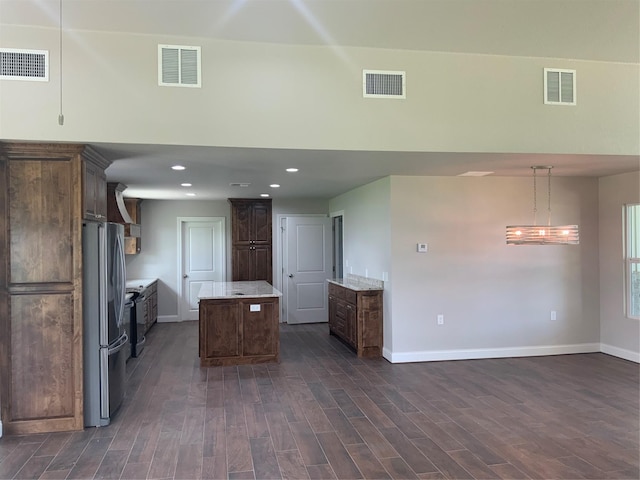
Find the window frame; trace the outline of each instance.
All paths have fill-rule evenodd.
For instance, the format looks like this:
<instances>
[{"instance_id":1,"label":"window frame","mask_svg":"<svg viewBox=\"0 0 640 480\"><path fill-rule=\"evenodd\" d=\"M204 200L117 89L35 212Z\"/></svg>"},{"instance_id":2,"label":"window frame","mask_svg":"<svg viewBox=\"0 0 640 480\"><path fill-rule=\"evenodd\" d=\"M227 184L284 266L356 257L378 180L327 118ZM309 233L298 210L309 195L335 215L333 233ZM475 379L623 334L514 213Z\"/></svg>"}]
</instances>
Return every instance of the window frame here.
<instances>
[{"instance_id":1,"label":"window frame","mask_svg":"<svg viewBox=\"0 0 640 480\"><path fill-rule=\"evenodd\" d=\"M636 265L640 266L640 256L632 257L632 246L635 241L638 251L635 255L640 255L640 203L624 204L624 252L625 274L625 316L631 319L640 320L640 311L637 316L633 314L633 282L632 275L634 270L633 266ZM640 299L638 299L638 304L637 309L640 310ZM636 267L635 271L640 273L640 268ZM631 213L635 213L635 220Z\"/></svg>"}]
</instances>

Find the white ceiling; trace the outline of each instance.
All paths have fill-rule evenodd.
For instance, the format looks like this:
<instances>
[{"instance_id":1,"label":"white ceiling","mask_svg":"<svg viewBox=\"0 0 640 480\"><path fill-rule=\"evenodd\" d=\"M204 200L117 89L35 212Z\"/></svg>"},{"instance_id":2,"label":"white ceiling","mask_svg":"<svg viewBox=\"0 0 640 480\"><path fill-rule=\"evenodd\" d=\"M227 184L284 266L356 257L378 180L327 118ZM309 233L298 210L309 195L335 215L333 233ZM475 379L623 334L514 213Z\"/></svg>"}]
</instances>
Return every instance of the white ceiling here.
<instances>
[{"instance_id":1,"label":"white ceiling","mask_svg":"<svg viewBox=\"0 0 640 480\"><path fill-rule=\"evenodd\" d=\"M113 31L281 43L333 45L559 58L638 63L640 56L638 0L153 0L62 0L65 29ZM197 199L217 199L270 193L274 198L331 197L386 175L456 175L469 171L493 171L497 175L530 175L530 165L554 165L554 175L602 176L639 170L638 156L550 155L396 152L323 151L173 146L96 144L96 149L115 162L107 171L109 181L119 181L128 185L125 195L146 198L184 198L185 189L175 188L181 182L191 182ZM0 24L58 27L60 0L0 0ZM183 172L173 172L169 166L179 162L188 168ZM248 188L228 187L230 182L246 182L251 184ZM300 168L297 174L287 174L284 169L291 166ZM282 184L277 190L267 187L271 183Z\"/></svg>"}]
</instances>

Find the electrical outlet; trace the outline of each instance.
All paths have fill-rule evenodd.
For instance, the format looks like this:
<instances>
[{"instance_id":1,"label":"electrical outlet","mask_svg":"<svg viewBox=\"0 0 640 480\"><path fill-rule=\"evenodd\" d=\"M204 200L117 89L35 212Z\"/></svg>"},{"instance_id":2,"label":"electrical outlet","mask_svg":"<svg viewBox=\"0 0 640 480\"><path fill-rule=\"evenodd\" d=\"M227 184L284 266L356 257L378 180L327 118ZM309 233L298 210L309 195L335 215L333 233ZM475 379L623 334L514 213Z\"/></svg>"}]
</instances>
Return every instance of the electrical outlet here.
<instances>
[{"instance_id":1,"label":"electrical outlet","mask_svg":"<svg viewBox=\"0 0 640 480\"><path fill-rule=\"evenodd\" d=\"M444 315L442 314L438 314L437 317L437 324L439 325L443 325L444 323Z\"/></svg>"},{"instance_id":2,"label":"electrical outlet","mask_svg":"<svg viewBox=\"0 0 640 480\"><path fill-rule=\"evenodd\" d=\"M557 312L555 311L551 311L550 316L550 320L555 321L557 320Z\"/></svg>"}]
</instances>

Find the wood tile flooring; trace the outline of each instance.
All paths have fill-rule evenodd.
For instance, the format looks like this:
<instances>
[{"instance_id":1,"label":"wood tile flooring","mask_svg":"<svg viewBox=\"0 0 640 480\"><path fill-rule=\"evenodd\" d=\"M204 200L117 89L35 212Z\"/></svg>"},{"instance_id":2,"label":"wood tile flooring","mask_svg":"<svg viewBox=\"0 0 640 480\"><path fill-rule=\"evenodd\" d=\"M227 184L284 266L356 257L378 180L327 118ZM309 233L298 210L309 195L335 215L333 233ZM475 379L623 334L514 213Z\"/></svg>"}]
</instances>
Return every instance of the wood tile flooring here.
<instances>
[{"instance_id":1,"label":"wood tile flooring","mask_svg":"<svg viewBox=\"0 0 640 480\"><path fill-rule=\"evenodd\" d=\"M602 354L595 354L393 365L382 359L360 360L335 338L329 336L327 324L281 326L281 363L252 366L199 368L197 354L197 322L157 325L151 330L143 356L128 363L128 392L123 406L110 426L78 432L0 438L0 479L333 479L445 479L639 479L639 365Z\"/></svg>"}]
</instances>

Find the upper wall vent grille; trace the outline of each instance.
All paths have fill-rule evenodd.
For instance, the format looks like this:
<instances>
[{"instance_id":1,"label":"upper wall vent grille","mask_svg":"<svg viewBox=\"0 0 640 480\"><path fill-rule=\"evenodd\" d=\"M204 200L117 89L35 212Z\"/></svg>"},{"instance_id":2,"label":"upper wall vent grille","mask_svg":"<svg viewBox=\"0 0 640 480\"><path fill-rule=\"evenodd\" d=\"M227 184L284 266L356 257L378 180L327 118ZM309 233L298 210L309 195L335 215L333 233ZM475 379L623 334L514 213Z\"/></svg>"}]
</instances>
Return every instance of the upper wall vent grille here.
<instances>
[{"instance_id":1,"label":"upper wall vent grille","mask_svg":"<svg viewBox=\"0 0 640 480\"><path fill-rule=\"evenodd\" d=\"M406 73L402 71L363 70L363 97L386 98L393 98L402 99L406 98Z\"/></svg>"},{"instance_id":2,"label":"upper wall vent grille","mask_svg":"<svg viewBox=\"0 0 640 480\"><path fill-rule=\"evenodd\" d=\"M0 79L22 80L35 81L49 81L49 52L42 50L31 50L2 48L0 51Z\"/></svg>"},{"instance_id":3,"label":"upper wall vent grille","mask_svg":"<svg viewBox=\"0 0 640 480\"><path fill-rule=\"evenodd\" d=\"M544 103L552 105L576 105L576 70L544 68Z\"/></svg>"},{"instance_id":4,"label":"upper wall vent grille","mask_svg":"<svg viewBox=\"0 0 640 480\"><path fill-rule=\"evenodd\" d=\"M158 45L158 84L162 86L201 87L201 47L193 46Z\"/></svg>"}]
</instances>

